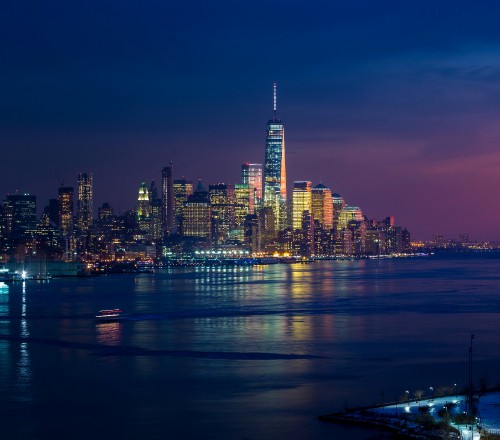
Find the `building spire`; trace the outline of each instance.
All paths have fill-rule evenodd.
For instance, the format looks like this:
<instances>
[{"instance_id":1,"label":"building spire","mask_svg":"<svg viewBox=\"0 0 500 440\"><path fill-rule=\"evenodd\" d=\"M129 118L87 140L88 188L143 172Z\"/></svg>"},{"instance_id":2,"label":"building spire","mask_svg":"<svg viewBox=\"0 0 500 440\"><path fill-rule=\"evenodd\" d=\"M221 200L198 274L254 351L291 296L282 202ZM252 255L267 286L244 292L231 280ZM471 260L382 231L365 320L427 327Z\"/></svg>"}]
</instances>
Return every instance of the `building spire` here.
<instances>
[{"instance_id":1,"label":"building spire","mask_svg":"<svg viewBox=\"0 0 500 440\"><path fill-rule=\"evenodd\" d=\"M274 107L273 105L274 113L274 121L278 120L277 119L277 85L275 81L274 84L274 101L273 99Z\"/></svg>"}]
</instances>

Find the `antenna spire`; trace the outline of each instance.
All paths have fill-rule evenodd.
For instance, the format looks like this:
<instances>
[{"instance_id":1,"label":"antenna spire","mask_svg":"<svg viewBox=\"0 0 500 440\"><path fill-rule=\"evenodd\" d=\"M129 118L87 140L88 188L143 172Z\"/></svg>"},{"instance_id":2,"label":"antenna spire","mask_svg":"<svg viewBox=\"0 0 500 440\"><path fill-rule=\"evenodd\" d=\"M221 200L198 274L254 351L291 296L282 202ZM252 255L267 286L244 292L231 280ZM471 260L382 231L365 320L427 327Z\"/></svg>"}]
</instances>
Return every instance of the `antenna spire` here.
<instances>
[{"instance_id":1,"label":"antenna spire","mask_svg":"<svg viewBox=\"0 0 500 440\"><path fill-rule=\"evenodd\" d=\"M276 121L277 103L277 86L275 81L274 84L274 107L273 105L274 113L274 120Z\"/></svg>"}]
</instances>

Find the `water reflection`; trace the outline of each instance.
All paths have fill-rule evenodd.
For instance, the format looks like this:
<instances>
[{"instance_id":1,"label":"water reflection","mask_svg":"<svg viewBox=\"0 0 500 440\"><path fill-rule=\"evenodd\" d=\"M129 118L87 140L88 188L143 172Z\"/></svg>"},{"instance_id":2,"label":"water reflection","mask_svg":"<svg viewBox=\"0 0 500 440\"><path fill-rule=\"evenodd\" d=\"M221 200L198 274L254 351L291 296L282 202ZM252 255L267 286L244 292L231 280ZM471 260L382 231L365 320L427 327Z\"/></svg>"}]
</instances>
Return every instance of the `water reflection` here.
<instances>
[{"instance_id":1,"label":"water reflection","mask_svg":"<svg viewBox=\"0 0 500 440\"><path fill-rule=\"evenodd\" d=\"M0 385L8 384L8 374L10 370L10 353L9 349L10 343L7 341L0 341L0 374L2 377L0 380ZM4 283L0 282L0 317L7 316L9 315L9 287ZM0 320L0 335L9 335L9 320L5 319L6 320Z\"/></svg>"},{"instance_id":2,"label":"water reflection","mask_svg":"<svg viewBox=\"0 0 500 440\"><path fill-rule=\"evenodd\" d=\"M17 390L16 396L18 400L26 402L32 400L31 391L31 382L32 376L30 355L27 342L21 342L19 349L19 359L17 365L17 380L16 384ZM26 289L26 281L22 281L21 309L20 332L21 338L26 338L30 336L28 327L27 314Z\"/></svg>"},{"instance_id":3,"label":"water reflection","mask_svg":"<svg viewBox=\"0 0 500 440\"><path fill-rule=\"evenodd\" d=\"M100 323L96 324L97 340L99 343L111 346L119 346L122 342L122 330L120 322L109 322L105 323Z\"/></svg>"}]
</instances>

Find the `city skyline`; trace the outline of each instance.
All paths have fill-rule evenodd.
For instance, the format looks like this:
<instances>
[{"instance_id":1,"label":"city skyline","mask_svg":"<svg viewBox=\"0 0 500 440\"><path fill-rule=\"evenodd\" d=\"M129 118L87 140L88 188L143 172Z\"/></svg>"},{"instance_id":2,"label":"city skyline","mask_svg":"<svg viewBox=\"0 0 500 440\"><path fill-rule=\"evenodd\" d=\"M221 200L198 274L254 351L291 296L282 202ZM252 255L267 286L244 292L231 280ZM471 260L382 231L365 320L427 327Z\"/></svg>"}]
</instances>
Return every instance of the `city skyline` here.
<instances>
[{"instance_id":1,"label":"city skyline","mask_svg":"<svg viewBox=\"0 0 500 440\"><path fill-rule=\"evenodd\" d=\"M82 5L33 5L29 11L16 4L7 5L2 35L9 44L3 49L6 68L2 69L1 141L0 187L4 194L18 192L36 194L40 205L57 196L58 176L75 189L77 173L88 170L94 173L95 207L108 200L118 211L133 207L137 184L144 178L161 184L161 169L173 160L177 177L206 183L239 183L241 163L264 163L265 122L273 115L269 86L276 80L280 88L279 117L286 123L288 192L292 181L306 180L324 184L375 219L391 214L417 238L430 239L436 232L455 237L464 232L477 239L499 239L500 227L496 219L500 214L492 193L500 183L497 170L500 165L498 120L500 103L497 83L499 34L494 20L500 7L491 1L461 9L443 1L430 5L374 4L365 1L355 6L329 3L310 10L292 2L274 4L281 17L280 21L262 13L265 3L246 5L228 3L192 8L187 4L134 4L130 2Z\"/></svg>"}]
</instances>

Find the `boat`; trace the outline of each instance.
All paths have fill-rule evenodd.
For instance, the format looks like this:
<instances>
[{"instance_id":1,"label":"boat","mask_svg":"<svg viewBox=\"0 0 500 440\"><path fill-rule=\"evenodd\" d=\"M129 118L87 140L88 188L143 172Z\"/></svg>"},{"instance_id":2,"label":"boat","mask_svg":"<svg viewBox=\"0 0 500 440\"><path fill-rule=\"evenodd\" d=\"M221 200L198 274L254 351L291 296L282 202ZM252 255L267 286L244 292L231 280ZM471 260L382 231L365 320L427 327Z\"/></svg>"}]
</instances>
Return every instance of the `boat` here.
<instances>
[{"instance_id":1,"label":"boat","mask_svg":"<svg viewBox=\"0 0 500 440\"><path fill-rule=\"evenodd\" d=\"M126 318L126 315L124 315L122 310L120 309L106 309L104 310L100 310L98 314L96 316L96 321L99 322L113 322L120 321Z\"/></svg>"}]
</instances>

